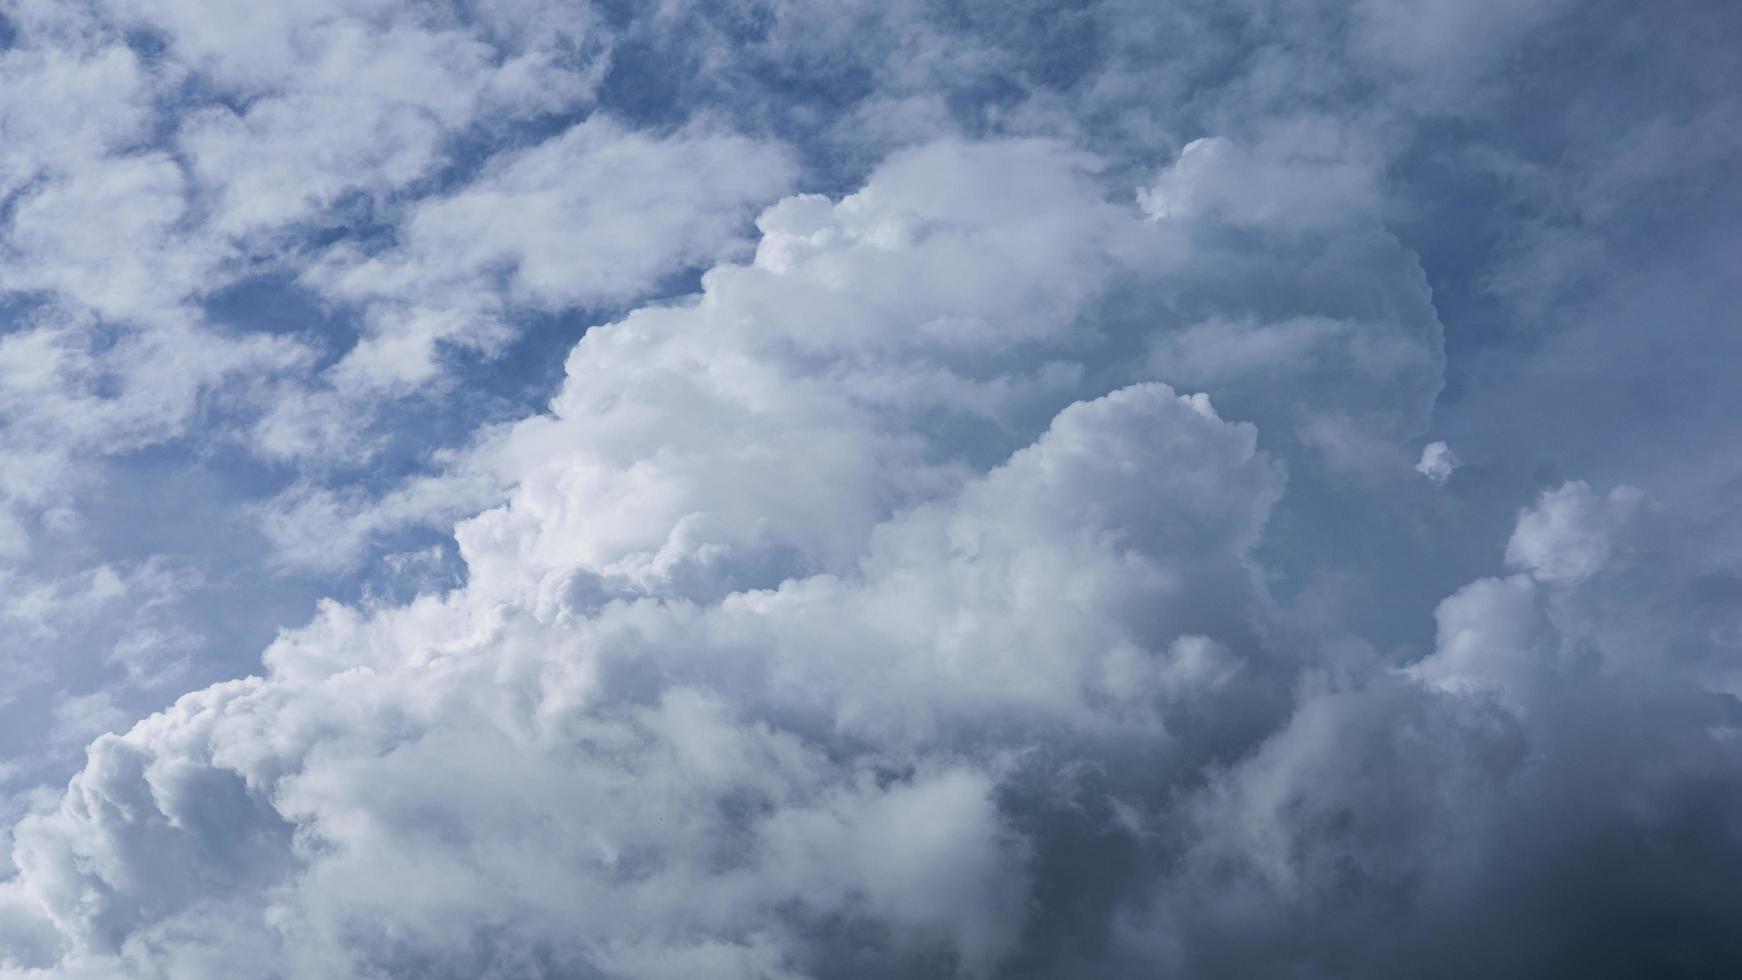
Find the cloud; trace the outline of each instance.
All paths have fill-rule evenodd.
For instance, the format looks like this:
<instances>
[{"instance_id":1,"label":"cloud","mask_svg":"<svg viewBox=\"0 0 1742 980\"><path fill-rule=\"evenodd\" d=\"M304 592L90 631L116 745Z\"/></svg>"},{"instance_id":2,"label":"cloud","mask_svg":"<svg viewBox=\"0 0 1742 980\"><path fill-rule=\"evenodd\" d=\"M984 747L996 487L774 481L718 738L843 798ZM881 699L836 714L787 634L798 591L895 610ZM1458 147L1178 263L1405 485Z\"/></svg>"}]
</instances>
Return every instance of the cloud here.
<instances>
[{"instance_id":1,"label":"cloud","mask_svg":"<svg viewBox=\"0 0 1742 980\"><path fill-rule=\"evenodd\" d=\"M1007 826L993 795L1007 742L973 734L998 717L1106 738L1110 725L1159 738L1156 693L1190 691L1200 674L1187 659L1146 669L1140 651L1153 616L1130 606L1147 584L1172 582L1182 608L1214 587L1241 589L1238 559L1274 493L1275 475L1253 452L1251 430L1219 421L1205 402L1147 385L1068 409L1033 447L963 491L958 503L889 522L856 582L826 575L700 608L649 601L608 607L583 624L567 611L521 607L510 614L481 587L369 618L339 607L268 652L269 675L196 694L121 738L102 738L61 809L21 824L17 856L26 886L78 949L144 965L183 962L180 941L161 958L126 940L166 927L201 944L266 943L293 972L400 970L444 960L458 973L504 965L542 945L561 961L619 970L684 951L694 939L751 947L775 939L788 962L829 955L806 940L809 921L863 922L896 957L946 954L964 970L983 973L1012 947L1024 915L1023 837ZM1168 520L1155 524L1134 454L1197 461L1162 498L1176 503ZM260 901L250 939L200 931L212 899ZM912 607L916 590L937 594L936 621L882 622L886 609ZM1228 566L1190 586L1171 563L1209 550ZM1080 591L1049 597L1033 569L1074 565ZM812 642L849 624L860 645L818 662ZM1207 496L1206 466L1226 469L1253 497ZM1131 484L1088 512L1071 506L1085 485ZM1003 667L963 659L1005 648L1025 622L1030 636ZM501 957L465 951L506 915ZM903 657L901 688L866 683L894 657ZM959 757L928 761L927 730L958 745ZM274 880L294 889L288 905L265 899ZM431 661L418 636L452 636ZM618 907L619 911L575 921L563 910ZM346 923L387 922L400 941ZM997 689L980 683L987 667L1009 672ZM576 661L561 652L575 638L592 651Z\"/></svg>"},{"instance_id":2,"label":"cloud","mask_svg":"<svg viewBox=\"0 0 1742 980\"><path fill-rule=\"evenodd\" d=\"M0 133L4 133L7 145L0 163L0 190L9 195L22 189L44 172L99 160L139 142L146 136L151 113L149 76L134 52L122 45L97 43L70 49L54 46L43 48L12 47L0 55L0 76L5 78L10 96L0 108Z\"/></svg>"},{"instance_id":3,"label":"cloud","mask_svg":"<svg viewBox=\"0 0 1742 980\"><path fill-rule=\"evenodd\" d=\"M1460 464L1460 460L1444 441L1436 441L1424 446L1420 460L1414 468L1436 486L1443 486Z\"/></svg>"},{"instance_id":4,"label":"cloud","mask_svg":"<svg viewBox=\"0 0 1742 980\"><path fill-rule=\"evenodd\" d=\"M464 464L509 497L456 527L466 584L401 605L332 603L266 650L263 674L198 690L126 732L99 737L64 797L18 822L9 902L41 911L11 923L16 967L205 976L262 956L287 976L555 973L656 977L692 967L729 975L998 975L1016 968L1265 973L1311 942L1306 967L1379 975L1445 942L1432 917L1494 929L1472 906L1507 828L1537 830L1535 786L1585 764L1577 748L1555 749L1586 704L1629 696L1644 653L1584 658L1589 606L1634 553L1616 544L1639 498L1568 483L1520 514L1507 555L1518 574L1475 581L1440 604L1437 649L1402 671L1348 655L1272 594L1261 546L1299 481L1360 496L1385 489L1302 435L1331 410L1399 472L1437 385L1439 329L1410 256L1367 215L1220 208L1162 213L1107 199L1092 178L1100 162L1054 141L943 142L896 153L852 195L791 195L762 213L754 255L711 267L694 297L640 308L580 340L550 410L499 431ZM1234 421L1208 396L1142 377L1149 370L1197 377L1261 420ZM1361 945L1388 914L1405 918L1390 943ZM335 501L311 490L286 514L331 511ZM1693 670L1661 696L1689 698L1710 675ZM1600 808L1581 827L1628 826L1628 814ZM1364 308L1336 288L1351 281L1382 300ZM346 531L309 534L345 554ZM1220 251L1229 234L1245 236L1237 262ZM1256 299L1251 283L1294 286Z\"/></svg>"},{"instance_id":5,"label":"cloud","mask_svg":"<svg viewBox=\"0 0 1742 980\"><path fill-rule=\"evenodd\" d=\"M1214 789L1193 803L1197 830L1187 858L1155 890L1155 909L1199 940L1185 949L1184 969L1205 973L1266 971L1287 964L1318 974L1381 975L1430 963L1450 975L1494 970L1531 972L1570 962L1599 975L1717 966L1736 954L1710 912L1731 887L1709 880L1703 865L1711 855L1735 853L1736 835L1701 816L1708 792L1726 800L1735 794L1732 703L1690 651L1714 640L1674 634L1666 622L1622 638L1613 623L1652 617L1647 610L1681 602L1681 585L1642 586L1645 565L1616 551L1591 564L1590 534L1622 535L1619 524L1600 531L1603 500L1582 483L1568 483L1520 514L1514 541L1554 539L1580 558L1580 575L1524 573L1475 581L1440 604L1437 649L1392 680L1376 676L1351 688L1328 678L1303 693L1291 720L1250 757L1215 777ZM1680 926L1642 925L1643 933L1596 936L1584 930L1594 902L1605 914L1644 924L1664 904L1675 907ZM1665 825L1687 834L1686 847L1654 854L1645 840ZM1632 510L1638 495L1622 487L1606 498ZM1690 944L1677 953L1661 944L1666 928ZM1575 534L1567 524L1570 509L1584 512Z\"/></svg>"},{"instance_id":6,"label":"cloud","mask_svg":"<svg viewBox=\"0 0 1742 980\"><path fill-rule=\"evenodd\" d=\"M305 277L326 295L365 307L369 333L331 370L336 386L365 391L427 382L438 370L436 344L496 348L513 332L507 312L514 307L546 312L618 304L649 292L663 277L726 257L743 246L742 233L755 207L788 189L794 166L781 147L699 130L654 139L596 115L538 146L493 159L478 178L450 195L420 203L405 220L401 246L383 255L365 255L346 245L332 249Z\"/></svg>"},{"instance_id":7,"label":"cloud","mask_svg":"<svg viewBox=\"0 0 1742 980\"><path fill-rule=\"evenodd\" d=\"M52 291L75 297L101 316L117 319L163 319L187 315L181 301L213 270L219 255L203 242L186 240L179 230L186 211L184 179L174 161L166 155L150 153L103 160L66 178L37 185L18 202L5 237L12 258L6 268L9 287L21 290Z\"/></svg>"},{"instance_id":8,"label":"cloud","mask_svg":"<svg viewBox=\"0 0 1742 980\"><path fill-rule=\"evenodd\" d=\"M939 376L928 357L1070 346L1069 326L1157 229L1131 210L1098 203L1082 159L1050 144L943 145L899 157L844 201L794 197L770 210L754 264L716 266L695 302L640 311L583 339L551 415L522 422L501 451L515 487L510 504L464 523L457 535L471 572L465 589L371 614L336 606L268 651L266 676L210 688L124 735L100 738L74 792L18 829L18 882L48 910L65 946L32 954L167 969L211 945L274 949L294 973L506 968L526 955L652 977L676 956L777 963L799 973L821 969L860 930L878 957L987 973L1021 942L1032 841L1001 808L1000 793L1042 731L1065 731L1072 745L1165 744L1208 703L1262 700L1264 680L1242 681L1244 659L1272 657L1250 623L1266 604L1247 558L1283 485L1251 426L1222 420L1205 397L1140 383L1081 401L1065 390L1080 369L1031 394L991 376ZM1017 425L1037 409L1056 416L1027 447L1013 429L1006 461L908 420L931 413ZM579 931L563 910L616 907ZM1175 722L1160 706L1200 701Z\"/></svg>"},{"instance_id":9,"label":"cloud","mask_svg":"<svg viewBox=\"0 0 1742 980\"><path fill-rule=\"evenodd\" d=\"M1674 282L1607 264L1663 238L1639 217L1667 193L1671 228L1731 149L1711 135L1729 97L1704 76L1616 103L1622 119L1693 106L1619 155L1568 91L1604 74L1641 93L1629 31L1576 66L1553 60L1587 30L1558 3L1502 11L1390 0L1335 10L1158 5L661 4L643 11L526 0L479 8L350 0L241 8L207 0L10 4L0 30L0 273L0 617L10 626L0 768L0 978L1341 976L1727 975L1742 958L1733 929L1742 587L1727 464L1686 446L1723 443L1722 380L1722 229L1651 260L1686 266ZM1702 359L1616 326L1695 315ZM1619 406L1579 427L1572 383L1595 364ZM1577 283L1631 301L1576 329L1591 300L1536 318Z\"/></svg>"},{"instance_id":10,"label":"cloud","mask_svg":"<svg viewBox=\"0 0 1742 980\"><path fill-rule=\"evenodd\" d=\"M420 29L398 24L382 28L365 20L314 21L288 34L272 29L264 35L272 44L289 40L299 49L266 94L249 102L243 112L217 106L183 117L178 142L191 159L193 172L215 197L212 230L232 237L267 231L320 214L349 192L383 198L425 176L448 159L447 143L488 114L493 124L558 112L585 101L593 81L585 73L558 68L542 53L509 54L501 60L491 46L462 32ZM232 40L212 47L226 68L237 47Z\"/></svg>"},{"instance_id":11,"label":"cloud","mask_svg":"<svg viewBox=\"0 0 1742 980\"><path fill-rule=\"evenodd\" d=\"M1599 499L1584 482L1574 481L1542 494L1535 506L1524 511L1506 548L1506 560L1511 565L1528 570L1535 579L1548 583L1575 582L1596 573L1610 558L1614 533L1644 502L1644 494L1634 487L1619 487Z\"/></svg>"},{"instance_id":12,"label":"cloud","mask_svg":"<svg viewBox=\"0 0 1742 980\"><path fill-rule=\"evenodd\" d=\"M167 323L142 333L120 328L81 310L50 304L14 318L12 331L0 338L0 439L8 452L0 467L0 503L21 517L41 511L47 532L77 529L68 522L80 493L101 479L91 462L134 452L178 438L197 425L202 410L225 401L247 401L238 383L292 374L309 363L309 351L295 341L267 336L237 336L186 323ZM27 554L28 542L21 541L19 551Z\"/></svg>"}]
</instances>

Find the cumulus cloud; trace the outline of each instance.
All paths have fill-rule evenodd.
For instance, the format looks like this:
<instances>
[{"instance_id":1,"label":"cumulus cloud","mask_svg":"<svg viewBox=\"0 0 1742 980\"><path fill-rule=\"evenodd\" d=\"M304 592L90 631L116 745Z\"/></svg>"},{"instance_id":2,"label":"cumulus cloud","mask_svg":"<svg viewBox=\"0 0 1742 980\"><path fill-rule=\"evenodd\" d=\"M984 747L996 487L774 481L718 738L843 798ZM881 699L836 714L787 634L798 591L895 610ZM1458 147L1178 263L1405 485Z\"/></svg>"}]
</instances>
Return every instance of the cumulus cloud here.
<instances>
[{"instance_id":1,"label":"cumulus cloud","mask_svg":"<svg viewBox=\"0 0 1742 980\"><path fill-rule=\"evenodd\" d=\"M1253 554L1285 490L1284 463L1263 448L1262 430L1156 381L1123 383L1115 351L1171 342L1177 365L1202 327L1170 317L1169 291L1192 288L1195 244L1241 214L1158 220L1101 199L1082 155L1033 141L975 145L948 142L896 156L845 199L793 196L764 213L754 261L712 268L699 296L594 329L575 349L551 413L521 422L491 452L514 488L508 503L459 525L465 587L374 610L333 605L267 650L265 674L194 693L125 734L100 737L65 798L18 825L14 901L19 967L209 976L261 955L287 976L600 972L653 978L686 968L742 976L884 972L986 975L1026 960L1062 969L1092 929L1114 929L1102 965L1166 962L1214 974L1294 948L1283 923L1332 894L1359 920L1393 898L1450 903L1498 839L1528 731L1576 658L1539 588L1575 589L1599 570L1633 497L1567 485L1521 515L1508 556L1526 574L1476 583L1441 606L1439 649L1406 674L1314 680ZM1395 337L1312 327L1303 336L1352 365L1378 364L1371 400L1411 402L1388 363L1435 365L1437 351L1375 362L1363 347L1435 343L1438 333L1394 322ZM1083 329L1134 269L1159 277L1143 338ZM1232 329L1211 380L1268 369ZM1261 281L1300 259L1294 226L1250 267ZM1075 894L1065 868L1084 860L1101 879ZM1251 404L1282 419L1302 410L1271 394ZM1285 436L1275 448L1313 469L1311 448ZM1371 437L1404 443L1409 426L1380 422ZM1240 290L1210 290L1199 309L1235 302Z\"/></svg>"},{"instance_id":2,"label":"cumulus cloud","mask_svg":"<svg viewBox=\"0 0 1742 980\"><path fill-rule=\"evenodd\" d=\"M1420 473L1436 486L1442 486L1461 464L1457 456L1444 441L1435 441L1424 447L1420 459L1415 467L1416 472Z\"/></svg>"},{"instance_id":3,"label":"cumulus cloud","mask_svg":"<svg viewBox=\"0 0 1742 980\"><path fill-rule=\"evenodd\" d=\"M1742 957L1729 917L1737 903L1742 591L1729 512L1683 513L1623 453L1594 475L1495 449L1471 369L1447 379L1487 320L1444 321L1483 272L1455 266L1469 229L1425 230L1410 180L1446 129L1483 131L1480 73L1558 22L1560 6L1470 12L1409 0L1334 12L1215 15L1197 5L1023 4L944 16L922 5L664 4L647 13L527 0L480 9L358 0L287 6L136 0L108 5L7 5L0 103L0 312L0 608L11 702L0 735L38 728L0 769L0 978L948 977L1725 975ZM272 638L248 671L210 657L236 615ZM222 609L196 603L222 579L251 583ZM312 616L266 603L308 581Z\"/></svg>"},{"instance_id":4,"label":"cumulus cloud","mask_svg":"<svg viewBox=\"0 0 1742 980\"><path fill-rule=\"evenodd\" d=\"M1604 497L1597 497L1585 483L1574 481L1542 494L1535 506L1524 511L1506 548L1507 563L1528 570L1536 580L1553 583L1577 581L1596 573L1609 560L1615 532L1643 502L1643 494L1634 487L1617 487Z\"/></svg>"},{"instance_id":5,"label":"cumulus cloud","mask_svg":"<svg viewBox=\"0 0 1742 980\"><path fill-rule=\"evenodd\" d=\"M526 325L523 319L454 316L454 329L381 345L351 297L328 301L297 279L359 229L394 230L421 200L445 197L475 176L487 148L534 142L583 114L608 58L595 21L572 4L499 4L485 17L415 5L367 2L273 5L242 13L226 4L138 2L108 4L6 3L0 18L0 316L0 556L11 599L48 594L103 569L153 562L210 563L207 593L241 587L261 609L307 587L266 580L265 569L350 569L376 536L366 529L310 562L312 524L269 504L298 494L334 502L328 522L372 529L445 521L500 497L451 486L440 494L402 494L398 509L361 503L355 464L390 449L408 456L440 448L424 425L387 427L379 418L422 395L425 416L467 410L433 409L457 364L435 350L450 337L477 362L498 356ZM689 222L663 252L658 233L611 278L614 302L637 298L683 264L711 262L739 242L756 204L781 192L793 175L773 144L724 135L667 172L668 219ZM19 692L44 688L32 703L165 675L143 657L105 658L116 637L73 627L4 645ZM194 675L208 677L226 639L208 620L231 619L254 646L270 636L277 612L245 628L238 613L207 607L204 623L156 623L165 648L200 661ZM596 154L620 140L645 167L659 166L667 142L601 120L584 128ZM33 757L47 720L22 716L7 730L8 750ZM604 267L612 238L595 230L573 264ZM739 150L769 170L732 181L727 156ZM129 720L162 703L162 691L121 702ZM367 370L327 370L350 348ZM417 385L378 384L380 376L417 378ZM603 198L629 201L620 180ZM471 286L487 289L489 274L477 269ZM247 571L257 551L283 546ZM390 305L414 305L402 291Z\"/></svg>"},{"instance_id":6,"label":"cumulus cloud","mask_svg":"<svg viewBox=\"0 0 1742 980\"><path fill-rule=\"evenodd\" d=\"M1042 143L945 145L893 161L860 192L840 202L795 197L770 211L755 264L716 266L697 302L637 313L577 346L553 415L525 421L509 438L517 488L510 504L465 523L458 534L472 577L463 591L368 615L337 606L272 649L267 676L210 689L122 737L97 742L78 799L20 826L18 883L43 904L63 938L28 962L186 964L197 946L265 943L298 972L402 970L444 960L503 969L525 955L647 977L691 956L748 971L768 958L795 972L824 969L837 944L812 937L866 930L874 958L985 974L1018 947L1028 904L1032 841L997 802L1043 730L1070 732L1068 745L1168 744L1167 703L1261 697L1239 669L1244 656L1270 657L1247 617L1265 615L1265 598L1247 558L1282 487L1281 467L1258 451L1255 428L1222 420L1208 400L1149 382L1076 403L1069 391L1037 389L1057 418L1001 464L907 421L924 412L1018 426L1033 396L997 398L999 377L952 377L918 354L1073 345L1069 329L1114 268L1145 255L1141 215L1098 203L1079 158ZM357 887L357 863L418 870L428 901ZM455 852L381 808L439 814L467 844ZM459 773L467 757L496 770L503 751L524 762L486 791ZM579 932L565 913L605 902L621 907ZM344 924L368 919L417 939L393 944ZM253 935L154 940L221 924ZM518 800L522 779L549 786L548 799ZM1014 274L1031 284L1020 296L995 287ZM1041 187L1048 207L1013 210ZM209 856L208 832L236 842ZM288 884L300 894L286 903L266 897ZM1105 231L1130 240L1109 255ZM588 820L558 818L583 801Z\"/></svg>"}]
</instances>

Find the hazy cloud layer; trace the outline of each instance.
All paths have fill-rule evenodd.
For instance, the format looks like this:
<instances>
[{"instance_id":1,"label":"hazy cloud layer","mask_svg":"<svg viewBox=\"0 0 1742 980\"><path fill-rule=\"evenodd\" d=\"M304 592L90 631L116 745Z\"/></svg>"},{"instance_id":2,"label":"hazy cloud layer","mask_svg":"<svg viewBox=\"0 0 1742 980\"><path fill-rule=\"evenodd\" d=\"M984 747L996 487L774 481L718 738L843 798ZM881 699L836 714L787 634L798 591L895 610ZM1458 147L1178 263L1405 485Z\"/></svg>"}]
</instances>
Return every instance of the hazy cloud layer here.
<instances>
[{"instance_id":1,"label":"hazy cloud layer","mask_svg":"<svg viewBox=\"0 0 1742 980\"><path fill-rule=\"evenodd\" d=\"M1734 304L1736 118L1742 23L1699 4L1368 2L1353 4L742 3L62 2L0 1L0 863L0 978L554 978L1724 976L1741 966L1742 511L1736 510Z\"/></svg>"}]
</instances>

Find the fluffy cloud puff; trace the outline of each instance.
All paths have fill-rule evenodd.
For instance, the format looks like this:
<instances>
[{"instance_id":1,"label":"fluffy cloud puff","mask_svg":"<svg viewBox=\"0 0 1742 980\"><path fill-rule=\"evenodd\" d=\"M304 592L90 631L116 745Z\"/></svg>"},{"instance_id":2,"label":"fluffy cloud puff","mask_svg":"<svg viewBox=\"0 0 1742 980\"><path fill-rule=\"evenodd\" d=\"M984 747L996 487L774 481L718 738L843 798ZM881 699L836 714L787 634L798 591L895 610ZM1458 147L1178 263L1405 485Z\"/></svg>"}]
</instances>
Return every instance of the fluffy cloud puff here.
<instances>
[{"instance_id":1,"label":"fluffy cloud puff","mask_svg":"<svg viewBox=\"0 0 1742 980\"><path fill-rule=\"evenodd\" d=\"M1281 468L1258 452L1254 428L1221 420L1206 399L1143 383L1072 405L1084 369L1071 328L1123 266L1152 260L1161 232L1130 210L1099 202L1078 158L1046 143L945 145L895 160L850 199L793 198L768 212L756 263L715 268L696 302L641 312L582 341L551 415L526 421L507 440L517 488L511 505L467 522L458 533L473 579L464 591L369 615L337 607L272 649L267 676L195 694L127 736L100 740L73 796L19 830L20 887L43 904L63 940L34 954L189 962L159 938L252 902L251 943L283 948L294 973L396 969L458 955L429 945L447 934L484 959L540 955L648 974L687 957L820 970L817 930L864 934L880 954L986 972L1022 934L1030 844L997 805L1002 780L1041 733L1061 725L1094 743L1170 738L1158 704L1241 686L1239 645L1257 644L1241 610L1262 616L1263 598L1244 560L1282 486ZM432 865L434 840L356 793L371 786L388 809L435 814L469 845ZM435 876L409 905L403 883L358 890L359 861ZM463 746L495 791L426 768ZM1059 351L1040 384L997 349ZM1014 452L1000 465L958 427L1001 429ZM566 860L545 851L552 832L583 826ZM393 922L384 936L349 935L363 920ZM1038 417L1045 430L1023 449L1019 427ZM550 799L522 799L520 785L549 787ZM210 852L205 833L233 842Z\"/></svg>"},{"instance_id":2,"label":"fluffy cloud puff","mask_svg":"<svg viewBox=\"0 0 1742 980\"><path fill-rule=\"evenodd\" d=\"M1579 961L1696 970L1725 954L1708 901L1735 893L1697 858L1737 852L1722 808L1735 799L1733 723L1710 668L1725 612L1672 646L1635 632L1621 648L1591 639L1594 609L1641 610L1676 588L1628 589L1639 497L1569 483L1521 514L1507 555L1517 574L1473 584L1441 605L1438 648L1412 665L1331 656L1340 643L1272 596L1260 546L1297 486L1360 497L1413 464L1407 452L1439 387L1440 331L1414 258L1365 211L1327 211L1269 191L1248 202L1194 151L1158 178L1140 206L1103 197L1092 157L1036 140L934 144L896 154L847 197L791 196L763 213L754 260L711 268L698 294L592 330L574 349L550 412L518 423L488 450L511 499L457 527L468 584L400 606L328 606L266 651L264 674L195 692L124 734L99 737L66 793L20 823L0 910L9 974L22 976L718 976L1395 975L1403 963L1508 974L1544 970L1582 923L1577 873L1602 841L1664 827L1679 844L1615 851L1609 915L1668 898L1683 916L1661 945L1601 936ZM1280 171L1324 164L1218 142L1223 165L1281 187ZM1533 909L1545 937L1506 933L1505 921ZM1597 752L1597 719L1613 721L1623 753Z\"/></svg>"}]
</instances>

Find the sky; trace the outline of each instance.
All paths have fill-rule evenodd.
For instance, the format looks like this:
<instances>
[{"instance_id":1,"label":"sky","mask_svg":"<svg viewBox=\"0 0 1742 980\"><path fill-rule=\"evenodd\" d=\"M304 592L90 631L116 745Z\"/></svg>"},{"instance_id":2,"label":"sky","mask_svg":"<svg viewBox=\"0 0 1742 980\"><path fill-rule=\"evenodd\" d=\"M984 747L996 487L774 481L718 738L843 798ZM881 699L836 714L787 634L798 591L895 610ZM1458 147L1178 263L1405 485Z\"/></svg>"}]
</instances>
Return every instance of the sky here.
<instances>
[{"instance_id":1,"label":"sky","mask_svg":"<svg viewBox=\"0 0 1742 980\"><path fill-rule=\"evenodd\" d=\"M0 980L1211 978L1717 977L1742 972L1742 154L1742 6L1699 0L647 0L0 0Z\"/></svg>"}]
</instances>

